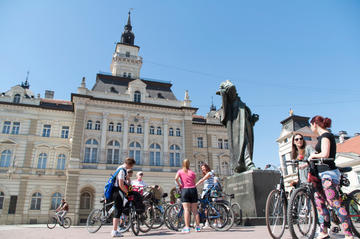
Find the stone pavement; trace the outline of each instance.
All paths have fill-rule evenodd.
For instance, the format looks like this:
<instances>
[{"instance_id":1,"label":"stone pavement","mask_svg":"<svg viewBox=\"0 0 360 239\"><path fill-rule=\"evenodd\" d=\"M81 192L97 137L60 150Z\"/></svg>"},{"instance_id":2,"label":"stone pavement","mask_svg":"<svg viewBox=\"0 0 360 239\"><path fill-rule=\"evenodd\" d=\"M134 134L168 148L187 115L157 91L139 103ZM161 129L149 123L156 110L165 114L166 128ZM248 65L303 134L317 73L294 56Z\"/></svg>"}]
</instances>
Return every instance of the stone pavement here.
<instances>
[{"instance_id":1,"label":"stone pavement","mask_svg":"<svg viewBox=\"0 0 360 239\"><path fill-rule=\"evenodd\" d=\"M103 227L95 234L88 233L86 227L78 226L74 226L68 229L63 229L57 225L55 229L50 230L44 225L2 225L0 228L0 239L75 239L90 239L94 238L99 239L111 239L110 232L112 227L108 226ZM166 227L156 230L152 230L147 233L140 233L139 237L146 237L150 239L162 239L175 238L179 239L183 238L188 239L220 239L231 239L235 238L248 239L252 239L257 238L266 239L270 237L265 226L255 226L251 227L234 227L230 230L226 232L218 232L211 229L207 229L201 232L197 233L194 231L188 234L183 234L180 232L169 231ZM123 238L136 238L132 232L125 232ZM283 237L285 239L290 239L291 237L287 229ZM331 238L343 238L343 235Z\"/></svg>"}]
</instances>

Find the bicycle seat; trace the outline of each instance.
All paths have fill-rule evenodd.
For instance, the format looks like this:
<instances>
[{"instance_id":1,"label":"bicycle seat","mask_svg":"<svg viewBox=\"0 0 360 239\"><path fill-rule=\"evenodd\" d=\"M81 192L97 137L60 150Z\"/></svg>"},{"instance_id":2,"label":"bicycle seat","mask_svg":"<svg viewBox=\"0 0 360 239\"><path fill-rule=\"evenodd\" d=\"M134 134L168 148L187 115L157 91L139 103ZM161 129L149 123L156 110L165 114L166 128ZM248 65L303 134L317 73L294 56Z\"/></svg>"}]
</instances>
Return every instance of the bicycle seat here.
<instances>
[{"instance_id":1,"label":"bicycle seat","mask_svg":"<svg viewBox=\"0 0 360 239\"><path fill-rule=\"evenodd\" d=\"M163 193L162 197L165 198L169 195L167 193Z\"/></svg>"},{"instance_id":2,"label":"bicycle seat","mask_svg":"<svg viewBox=\"0 0 360 239\"><path fill-rule=\"evenodd\" d=\"M232 199L234 199L235 196L233 195L235 194L231 194L230 197Z\"/></svg>"},{"instance_id":3,"label":"bicycle seat","mask_svg":"<svg viewBox=\"0 0 360 239\"><path fill-rule=\"evenodd\" d=\"M338 167L339 171L342 173L346 173L352 171L352 167Z\"/></svg>"},{"instance_id":4,"label":"bicycle seat","mask_svg":"<svg viewBox=\"0 0 360 239\"><path fill-rule=\"evenodd\" d=\"M100 200L100 204L101 203L105 202L105 198L102 197Z\"/></svg>"}]
</instances>

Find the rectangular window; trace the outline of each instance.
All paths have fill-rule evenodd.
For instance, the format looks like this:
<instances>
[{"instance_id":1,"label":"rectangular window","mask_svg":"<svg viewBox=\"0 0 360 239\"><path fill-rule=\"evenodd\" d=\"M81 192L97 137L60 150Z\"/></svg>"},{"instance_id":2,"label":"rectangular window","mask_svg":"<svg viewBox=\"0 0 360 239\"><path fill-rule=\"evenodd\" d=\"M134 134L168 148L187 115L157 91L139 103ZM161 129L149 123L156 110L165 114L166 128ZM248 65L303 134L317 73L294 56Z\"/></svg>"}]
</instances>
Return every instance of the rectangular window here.
<instances>
[{"instance_id":1,"label":"rectangular window","mask_svg":"<svg viewBox=\"0 0 360 239\"><path fill-rule=\"evenodd\" d=\"M170 153L170 166L173 167L175 166L175 162L174 155L176 153Z\"/></svg>"},{"instance_id":2,"label":"rectangular window","mask_svg":"<svg viewBox=\"0 0 360 239\"><path fill-rule=\"evenodd\" d=\"M44 125L43 128L42 137L50 137L51 125Z\"/></svg>"},{"instance_id":3,"label":"rectangular window","mask_svg":"<svg viewBox=\"0 0 360 239\"><path fill-rule=\"evenodd\" d=\"M10 133L15 134L17 134L15 135L19 134L20 122L13 122L12 132Z\"/></svg>"},{"instance_id":4,"label":"rectangular window","mask_svg":"<svg viewBox=\"0 0 360 239\"><path fill-rule=\"evenodd\" d=\"M180 167L180 153L176 153L176 159L175 166Z\"/></svg>"},{"instance_id":5,"label":"rectangular window","mask_svg":"<svg viewBox=\"0 0 360 239\"><path fill-rule=\"evenodd\" d=\"M156 152L156 166L161 166L160 157L160 152Z\"/></svg>"},{"instance_id":6,"label":"rectangular window","mask_svg":"<svg viewBox=\"0 0 360 239\"><path fill-rule=\"evenodd\" d=\"M135 156L136 165L140 165L141 163L140 152L141 151L137 150L136 149Z\"/></svg>"},{"instance_id":7,"label":"rectangular window","mask_svg":"<svg viewBox=\"0 0 360 239\"><path fill-rule=\"evenodd\" d=\"M5 121L3 127L2 133L5 134L9 134L10 132L11 122L9 121Z\"/></svg>"},{"instance_id":8,"label":"rectangular window","mask_svg":"<svg viewBox=\"0 0 360 239\"><path fill-rule=\"evenodd\" d=\"M223 149L223 140L222 139L218 139L218 147L219 149Z\"/></svg>"},{"instance_id":9,"label":"rectangular window","mask_svg":"<svg viewBox=\"0 0 360 239\"><path fill-rule=\"evenodd\" d=\"M69 133L69 126L63 126L62 129L61 134L61 138L66 138L67 140Z\"/></svg>"},{"instance_id":10,"label":"rectangular window","mask_svg":"<svg viewBox=\"0 0 360 239\"><path fill-rule=\"evenodd\" d=\"M8 212L8 214L15 214L16 210L17 198L17 196L11 196L10 199L9 207Z\"/></svg>"},{"instance_id":11,"label":"rectangular window","mask_svg":"<svg viewBox=\"0 0 360 239\"><path fill-rule=\"evenodd\" d=\"M228 140L224 140L224 149L229 149L229 147Z\"/></svg>"},{"instance_id":12,"label":"rectangular window","mask_svg":"<svg viewBox=\"0 0 360 239\"><path fill-rule=\"evenodd\" d=\"M91 149L87 147L85 149L85 153L84 162L86 163L90 163L90 153Z\"/></svg>"},{"instance_id":13,"label":"rectangular window","mask_svg":"<svg viewBox=\"0 0 360 239\"><path fill-rule=\"evenodd\" d=\"M203 148L203 138L201 137L199 137L198 136L197 141L198 148Z\"/></svg>"}]
</instances>

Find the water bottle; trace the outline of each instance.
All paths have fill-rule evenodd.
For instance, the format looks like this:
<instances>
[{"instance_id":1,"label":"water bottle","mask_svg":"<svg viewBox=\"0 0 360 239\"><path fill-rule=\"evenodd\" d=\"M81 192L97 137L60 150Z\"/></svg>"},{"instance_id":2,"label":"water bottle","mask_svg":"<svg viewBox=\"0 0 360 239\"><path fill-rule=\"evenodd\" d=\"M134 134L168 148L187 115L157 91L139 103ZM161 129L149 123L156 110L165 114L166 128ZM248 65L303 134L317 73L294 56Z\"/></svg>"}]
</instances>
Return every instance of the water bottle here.
<instances>
[{"instance_id":1,"label":"water bottle","mask_svg":"<svg viewBox=\"0 0 360 239\"><path fill-rule=\"evenodd\" d=\"M108 212L109 215L111 215L115 208L115 206L113 205Z\"/></svg>"}]
</instances>

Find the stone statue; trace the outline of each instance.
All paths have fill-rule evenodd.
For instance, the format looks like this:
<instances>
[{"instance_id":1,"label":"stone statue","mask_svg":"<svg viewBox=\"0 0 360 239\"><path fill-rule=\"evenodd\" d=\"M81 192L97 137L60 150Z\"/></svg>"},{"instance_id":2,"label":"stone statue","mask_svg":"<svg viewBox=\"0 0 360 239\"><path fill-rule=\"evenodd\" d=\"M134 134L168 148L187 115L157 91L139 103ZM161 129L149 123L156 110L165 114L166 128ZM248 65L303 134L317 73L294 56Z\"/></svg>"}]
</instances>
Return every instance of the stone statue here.
<instances>
[{"instance_id":1,"label":"stone statue","mask_svg":"<svg viewBox=\"0 0 360 239\"><path fill-rule=\"evenodd\" d=\"M229 80L226 81L221 83L219 91L215 93L222 96L222 115L220 119L223 125L227 126L228 132L228 136L230 144L231 160L231 166L235 173L239 173L256 168L253 162L253 154L254 138L253 127L260 117L256 114L252 114L250 108L246 106L246 104L240 100L235 87Z\"/></svg>"}]
</instances>

